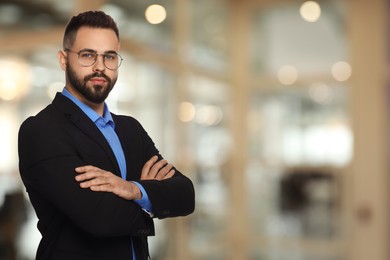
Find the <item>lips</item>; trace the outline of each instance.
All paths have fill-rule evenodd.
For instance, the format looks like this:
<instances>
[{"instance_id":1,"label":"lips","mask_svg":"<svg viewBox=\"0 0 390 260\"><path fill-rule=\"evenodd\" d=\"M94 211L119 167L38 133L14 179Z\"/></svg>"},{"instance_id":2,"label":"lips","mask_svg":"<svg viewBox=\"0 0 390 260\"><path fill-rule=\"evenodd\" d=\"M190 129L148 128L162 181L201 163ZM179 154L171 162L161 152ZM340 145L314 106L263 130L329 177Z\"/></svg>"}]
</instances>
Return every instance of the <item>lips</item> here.
<instances>
[{"instance_id":1,"label":"lips","mask_svg":"<svg viewBox=\"0 0 390 260\"><path fill-rule=\"evenodd\" d=\"M103 84L107 82L108 81L104 78L98 77L93 77L95 78L91 78L90 81L94 84Z\"/></svg>"}]
</instances>

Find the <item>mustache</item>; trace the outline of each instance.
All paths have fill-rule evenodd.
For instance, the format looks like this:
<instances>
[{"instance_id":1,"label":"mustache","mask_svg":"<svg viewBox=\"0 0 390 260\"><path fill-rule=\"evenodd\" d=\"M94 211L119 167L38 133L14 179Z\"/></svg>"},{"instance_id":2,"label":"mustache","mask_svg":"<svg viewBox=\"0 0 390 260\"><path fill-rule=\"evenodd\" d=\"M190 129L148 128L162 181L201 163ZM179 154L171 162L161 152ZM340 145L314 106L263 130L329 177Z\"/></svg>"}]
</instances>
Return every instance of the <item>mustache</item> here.
<instances>
[{"instance_id":1,"label":"mustache","mask_svg":"<svg viewBox=\"0 0 390 260\"><path fill-rule=\"evenodd\" d=\"M110 78L106 75L103 73L99 72L95 72L95 73L85 76L84 80L87 81L95 77L101 77L105 79L109 82L111 82L111 78Z\"/></svg>"}]
</instances>

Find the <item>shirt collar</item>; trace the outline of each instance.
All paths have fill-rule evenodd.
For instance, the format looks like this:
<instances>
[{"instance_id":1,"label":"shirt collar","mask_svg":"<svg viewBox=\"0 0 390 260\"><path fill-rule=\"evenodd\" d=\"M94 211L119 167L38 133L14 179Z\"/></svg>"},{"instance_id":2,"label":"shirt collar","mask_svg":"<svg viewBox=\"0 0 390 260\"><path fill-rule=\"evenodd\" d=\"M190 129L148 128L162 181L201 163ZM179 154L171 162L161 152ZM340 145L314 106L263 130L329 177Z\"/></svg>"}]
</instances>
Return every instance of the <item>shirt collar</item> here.
<instances>
[{"instance_id":1,"label":"shirt collar","mask_svg":"<svg viewBox=\"0 0 390 260\"><path fill-rule=\"evenodd\" d=\"M114 122L111 114L106 103L104 103L104 107L103 116L101 116L97 113L91 108L82 102L74 96L65 88L64 88L61 94L68 98L72 101L90 118L95 124L99 124L103 126L107 124L109 124L113 127L115 127L115 123Z\"/></svg>"}]
</instances>

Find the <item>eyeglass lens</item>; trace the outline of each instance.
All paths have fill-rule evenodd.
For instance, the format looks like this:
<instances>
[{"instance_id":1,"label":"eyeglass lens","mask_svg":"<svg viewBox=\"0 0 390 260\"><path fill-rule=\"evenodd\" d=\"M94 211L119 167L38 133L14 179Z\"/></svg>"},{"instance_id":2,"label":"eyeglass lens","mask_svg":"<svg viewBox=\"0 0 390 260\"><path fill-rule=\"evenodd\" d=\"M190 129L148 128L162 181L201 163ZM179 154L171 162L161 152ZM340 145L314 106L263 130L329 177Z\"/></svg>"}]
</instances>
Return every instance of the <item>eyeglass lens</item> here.
<instances>
[{"instance_id":1,"label":"eyeglass lens","mask_svg":"<svg viewBox=\"0 0 390 260\"><path fill-rule=\"evenodd\" d=\"M109 69L115 70L116 69L120 67L122 59L119 56L119 54L113 53L99 54L94 52L88 51L81 51L80 53L79 51L78 59L81 65L84 66L92 66L96 61L98 56L101 55L103 58L104 65Z\"/></svg>"}]
</instances>

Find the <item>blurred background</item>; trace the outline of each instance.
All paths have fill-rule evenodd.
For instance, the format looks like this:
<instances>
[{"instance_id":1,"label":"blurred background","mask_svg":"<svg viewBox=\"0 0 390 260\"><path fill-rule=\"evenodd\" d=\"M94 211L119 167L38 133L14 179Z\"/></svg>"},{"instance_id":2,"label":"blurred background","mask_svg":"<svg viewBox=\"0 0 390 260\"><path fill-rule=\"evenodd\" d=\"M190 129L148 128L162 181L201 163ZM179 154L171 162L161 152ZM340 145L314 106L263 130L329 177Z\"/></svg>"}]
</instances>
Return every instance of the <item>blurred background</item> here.
<instances>
[{"instance_id":1,"label":"blurred background","mask_svg":"<svg viewBox=\"0 0 390 260\"><path fill-rule=\"evenodd\" d=\"M17 150L17 132L22 121L45 107L64 86L64 74L57 62L57 51L62 48L63 30L71 16L90 9L103 10L116 19L121 33L121 51L124 61L120 69L118 81L108 100L111 111L136 117L144 126L164 156L194 181L196 189L196 212L188 217L155 222L158 236L150 239L151 256L153 260L213 259L306 260L390 260L389 237L389 128L388 124L389 96L389 6L386 0L329 0L315 1L293 0L133 0L0 0L0 259L33 260L40 235L36 228L37 219L19 178Z\"/></svg>"}]
</instances>

